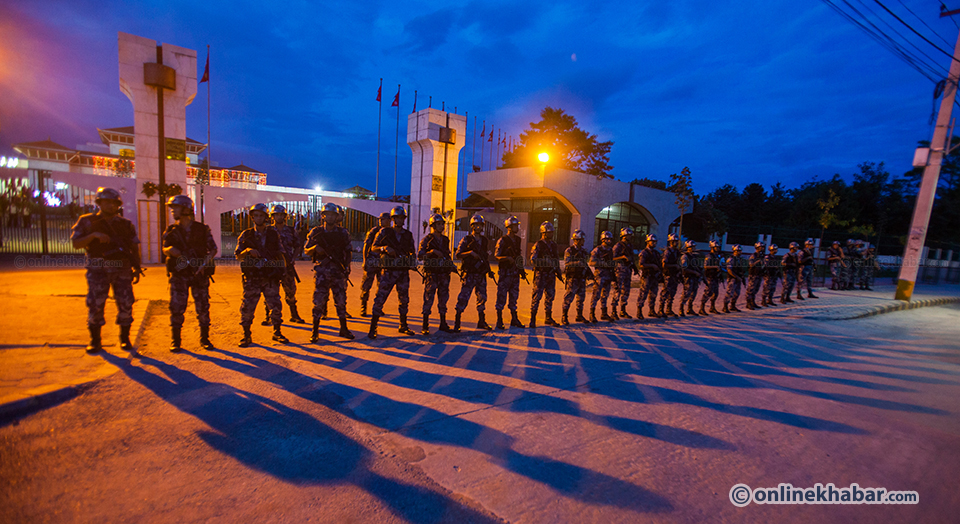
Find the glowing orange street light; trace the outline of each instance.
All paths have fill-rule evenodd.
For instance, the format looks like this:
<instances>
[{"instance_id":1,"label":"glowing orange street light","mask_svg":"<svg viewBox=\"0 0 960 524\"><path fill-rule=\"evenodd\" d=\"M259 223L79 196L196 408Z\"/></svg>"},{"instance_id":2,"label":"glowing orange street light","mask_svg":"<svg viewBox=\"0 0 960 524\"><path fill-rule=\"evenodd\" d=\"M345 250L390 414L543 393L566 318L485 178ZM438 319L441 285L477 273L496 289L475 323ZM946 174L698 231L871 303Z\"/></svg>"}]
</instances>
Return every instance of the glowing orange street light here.
<instances>
[{"instance_id":1,"label":"glowing orange street light","mask_svg":"<svg viewBox=\"0 0 960 524\"><path fill-rule=\"evenodd\" d=\"M542 152L538 154L538 158L540 162L545 163L549 161L549 154L545 152Z\"/></svg>"}]
</instances>

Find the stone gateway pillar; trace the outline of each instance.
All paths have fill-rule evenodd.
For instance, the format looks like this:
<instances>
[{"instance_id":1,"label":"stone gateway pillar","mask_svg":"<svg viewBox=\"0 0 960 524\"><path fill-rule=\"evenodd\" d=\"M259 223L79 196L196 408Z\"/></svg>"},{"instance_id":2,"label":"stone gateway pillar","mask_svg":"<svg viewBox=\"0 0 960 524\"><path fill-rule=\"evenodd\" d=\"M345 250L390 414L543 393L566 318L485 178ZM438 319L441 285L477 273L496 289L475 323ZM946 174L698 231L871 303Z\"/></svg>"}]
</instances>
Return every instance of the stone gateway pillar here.
<instances>
[{"instance_id":1,"label":"stone gateway pillar","mask_svg":"<svg viewBox=\"0 0 960 524\"><path fill-rule=\"evenodd\" d=\"M193 101L197 91L197 78L196 51L167 44L158 45L156 41L122 32L118 34L119 46L119 82L121 91L130 99L134 108L134 138L137 193L125 197L137 200L137 224L141 243L141 255L144 262L160 262L160 236L166 220L165 208L158 193L148 197L143 193L144 183L152 183L159 187L175 184L179 185L183 194L187 193L185 145L186 134L185 107Z\"/></svg>"},{"instance_id":2,"label":"stone gateway pillar","mask_svg":"<svg viewBox=\"0 0 960 524\"><path fill-rule=\"evenodd\" d=\"M454 221L456 212L459 160L459 153L465 143L467 117L430 108L408 115L407 142L413 153L411 176L411 194L409 226L417 242L430 230L424 231L423 224L437 208L447 219L446 235L454 242Z\"/></svg>"}]
</instances>

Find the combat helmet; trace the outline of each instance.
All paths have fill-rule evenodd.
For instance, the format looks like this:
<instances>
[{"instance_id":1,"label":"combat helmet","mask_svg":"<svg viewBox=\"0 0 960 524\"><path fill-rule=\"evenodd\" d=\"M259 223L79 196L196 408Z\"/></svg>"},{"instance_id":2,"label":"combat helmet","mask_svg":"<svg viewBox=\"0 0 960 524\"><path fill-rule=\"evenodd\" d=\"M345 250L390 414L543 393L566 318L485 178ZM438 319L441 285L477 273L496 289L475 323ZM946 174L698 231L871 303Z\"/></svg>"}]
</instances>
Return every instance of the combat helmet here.
<instances>
[{"instance_id":1,"label":"combat helmet","mask_svg":"<svg viewBox=\"0 0 960 524\"><path fill-rule=\"evenodd\" d=\"M435 213L430 216L430 217L428 221L428 225L432 227L433 226L438 223L442 224L445 222L444 218L441 214Z\"/></svg>"},{"instance_id":2,"label":"combat helmet","mask_svg":"<svg viewBox=\"0 0 960 524\"><path fill-rule=\"evenodd\" d=\"M585 240L585 235L583 231L579 229L578 229L573 232L571 236L571 240Z\"/></svg>"},{"instance_id":3,"label":"combat helmet","mask_svg":"<svg viewBox=\"0 0 960 524\"><path fill-rule=\"evenodd\" d=\"M555 229L553 223L548 221L544 221L540 226L540 232L543 233L549 232L553 233Z\"/></svg>"},{"instance_id":4,"label":"combat helmet","mask_svg":"<svg viewBox=\"0 0 960 524\"><path fill-rule=\"evenodd\" d=\"M257 203L249 208L249 212L252 213L258 211L264 213L266 216L268 213L268 209L266 205L262 203Z\"/></svg>"},{"instance_id":5,"label":"combat helmet","mask_svg":"<svg viewBox=\"0 0 960 524\"><path fill-rule=\"evenodd\" d=\"M406 218L407 216L406 209L402 206L399 205L392 208L390 212L391 218L396 217L401 217Z\"/></svg>"},{"instance_id":6,"label":"combat helmet","mask_svg":"<svg viewBox=\"0 0 960 524\"><path fill-rule=\"evenodd\" d=\"M332 202L328 202L321 206L321 213L334 213L334 214L338 213L338 206Z\"/></svg>"},{"instance_id":7,"label":"combat helmet","mask_svg":"<svg viewBox=\"0 0 960 524\"><path fill-rule=\"evenodd\" d=\"M620 237L622 238L626 236L630 236L634 234L634 229L630 226L626 226L620 229Z\"/></svg>"},{"instance_id":8,"label":"combat helmet","mask_svg":"<svg viewBox=\"0 0 960 524\"><path fill-rule=\"evenodd\" d=\"M482 215L476 214L471 217L470 222L469 221L470 226L478 225L482 226L485 225L485 220Z\"/></svg>"},{"instance_id":9,"label":"combat helmet","mask_svg":"<svg viewBox=\"0 0 960 524\"><path fill-rule=\"evenodd\" d=\"M651 242L655 244L658 242L658 237L654 234L648 234L645 239L647 243L651 243Z\"/></svg>"},{"instance_id":10,"label":"combat helmet","mask_svg":"<svg viewBox=\"0 0 960 524\"><path fill-rule=\"evenodd\" d=\"M194 203L191 198L185 195L176 195L170 197L167 201L166 206L172 206L176 205L178 206L182 206L186 209L192 211Z\"/></svg>"},{"instance_id":11,"label":"combat helmet","mask_svg":"<svg viewBox=\"0 0 960 524\"><path fill-rule=\"evenodd\" d=\"M692 240L688 240L685 244L685 248L688 249L692 249L690 248L696 249L696 242Z\"/></svg>"},{"instance_id":12,"label":"combat helmet","mask_svg":"<svg viewBox=\"0 0 960 524\"><path fill-rule=\"evenodd\" d=\"M279 204L275 204L271 207L270 212L271 215L276 214L285 214L287 213L286 209L283 205Z\"/></svg>"},{"instance_id":13,"label":"combat helmet","mask_svg":"<svg viewBox=\"0 0 960 524\"><path fill-rule=\"evenodd\" d=\"M679 242L680 238L676 234L670 233L672 234L669 234L667 239L668 243Z\"/></svg>"},{"instance_id":14,"label":"combat helmet","mask_svg":"<svg viewBox=\"0 0 960 524\"><path fill-rule=\"evenodd\" d=\"M504 228L508 228L512 226L519 226L520 224L520 220L515 216L511 216L504 220Z\"/></svg>"},{"instance_id":15,"label":"combat helmet","mask_svg":"<svg viewBox=\"0 0 960 524\"><path fill-rule=\"evenodd\" d=\"M121 196L119 192L112 188L101 187L97 189L95 201L107 199L105 200L114 200L120 202L122 202Z\"/></svg>"},{"instance_id":16,"label":"combat helmet","mask_svg":"<svg viewBox=\"0 0 960 524\"><path fill-rule=\"evenodd\" d=\"M606 240L608 239L612 241L614 238L611 232L609 231L603 231L600 236L601 241Z\"/></svg>"},{"instance_id":17,"label":"combat helmet","mask_svg":"<svg viewBox=\"0 0 960 524\"><path fill-rule=\"evenodd\" d=\"M734 254L743 252L742 251L742 249L741 245L737 244L734 244L731 248L731 249Z\"/></svg>"}]
</instances>

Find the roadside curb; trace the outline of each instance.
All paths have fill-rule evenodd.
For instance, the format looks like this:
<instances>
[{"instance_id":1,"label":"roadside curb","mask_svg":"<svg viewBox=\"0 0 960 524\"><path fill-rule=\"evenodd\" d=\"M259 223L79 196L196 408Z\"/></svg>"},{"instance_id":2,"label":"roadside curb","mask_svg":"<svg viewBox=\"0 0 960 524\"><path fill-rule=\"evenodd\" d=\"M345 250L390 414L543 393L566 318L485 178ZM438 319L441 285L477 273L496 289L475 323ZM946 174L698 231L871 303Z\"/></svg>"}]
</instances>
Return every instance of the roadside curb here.
<instances>
[{"instance_id":1,"label":"roadside curb","mask_svg":"<svg viewBox=\"0 0 960 524\"><path fill-rule=\"evenodd\" d=\"M960 297L944 297L940 298L913 301L899 301L896 303L873 307L866 311L855 315L838 318L834 318L831 320L847 320L863 318L899 311L915 309L925 307L939 306L947 304L960 302Z\"/></svg>"}]
</instances>

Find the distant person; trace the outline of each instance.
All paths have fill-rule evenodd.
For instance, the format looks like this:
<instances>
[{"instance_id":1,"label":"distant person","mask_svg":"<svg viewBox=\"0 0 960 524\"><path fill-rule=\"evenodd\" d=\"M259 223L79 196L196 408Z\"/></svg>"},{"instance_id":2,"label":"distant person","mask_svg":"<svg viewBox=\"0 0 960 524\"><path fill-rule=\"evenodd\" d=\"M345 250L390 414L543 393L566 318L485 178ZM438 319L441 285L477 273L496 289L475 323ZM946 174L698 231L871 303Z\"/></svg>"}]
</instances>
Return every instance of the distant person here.
<instances>
[{"instance_id":1,"label":"distant person","mask_svg":"<svg viewBox=\"0 0 960 524\"><path fill-rule=\"evenodd\" d=\"M449 299L450 273L457 270L452 260L449 238L444 235L445 221L441 214L435 213L430 218L428 222L431 232L421 239L417 255L419 259L423 260L424 277L424 284L422 308L422 335L429 335L429 319L435 296L437 303L437 309L440 321L439 330L443 332L452 332L446 321L447 304Z\"/></svg>"},{"instance_id":2,"label":"distant person","mask_svg":"<svg viewBox=\"0 0 960 524\"><path fill-rule=\"evenodd\" d=\"M631 226L626 226L620 230L620 239L613 248L613 260L616 265L615 291L611 306L611 314L614 321L621 317L628 319L633 317L628 315L626 310L631 290L631 280L633 275L639 273L636 264L636 255L633 248L633 230ZM619 318L617 311L619 307Z\"/></svg>"},{"instance_id":3,"label":"distant person","mask_svg":"<svg viewBox=\"0 0 960 524\"><path fill-rule=\"evenodd\" d=\"M298 252L302 244L294 228L286 224L287 214L285 207L280 204L274 204L271 209L270 217L272 221L272 226L280 236L286 255L286 268L281 281L281 285L290 313L289 321L294 323L305 324L306 322L298 313L296 296L298 284L300 280L296 270L294 253ZM266 318L262 325L271 325L269 306L267 306Z\"/></svg>"},{"instance_id":4,"label":"distant person","mask_svg":"<svg viewBox=\"0 0 960 524\"><path fill-rule=\"evenodd\" d=\"M347 271L352 255L349 235L336 226L337 205L331 203L323 204L321 215L322 225L314 228L309 232L304 251L314 261L315 283L313 300L311 344L319 341L319 323L326 307L328 296L332 295L335 309L340 326L339 336L349 340L356 338L347 327L346 303Z\"/></svg>"},{"instance_id":5,"label":"distant person","mask_svg":"<svg viewBox=\"0 0 960 524\"><path fill-rule=\"evenodd\" d=\"M556 281L560 274L559 267L559 254L557 244L554 240L554 226L552 222L544 221L540 227L541 238L535 244L531 253L531 263L534 268L533 288L530 313L531 318L529 328L535 328L538 311L541 299L543 299L545 315L544 326L557 326L556 322L552 317L552 309L555 296Z\"/></svg>"},{"instance_id":6,"label":"distant person","mask_svg":"<svg viewBox=\"0 0 960 524\"><path fill-rule=\"evenodd\" d=\"M797 288L797 298L803 301L802 290L806 286L807 292L807 298L815 299L820 298L813 294L812 289L813 275L814 253L815 243L812 238L808 238L805 242L803 248L799 251L798 255L800 267Z\"/></svg>"},{"instance_id":7,"label":"distant person","mask_svg":"<svg viewBox=\"0 0 960 524\"><path fill-rule=\"evenodd\" d=\"M493 329L485 322L485 306L487 299L487 278L494 276L489 260L489 240L483 233L485 226L485 220L480 214L474 214L470 220L470 234L463 237L455 253L456 257L462 261L461 267L464 274L456 306L455 324L453 328L454 333L460 331L462 314L465 310L471 294L475 294L478 317L477 329L488 330Z\"/></svg>"},{"instance_id":8,"label":"distant person","mask_svg":"<svg viewBox=\"0 0 960 524\"><path fill-rule=\"evenodd\" d=\"M282 333L281 327L282 321L281 311L280 282L285 272L285 251L280 237L276 230L267 224L268 217L266 204L258 203L251 207L249 215L254 225L240 233L234 255L241 263L243 294L240 313L243 337L238 345L242 348L249 347L252 343L251 327L254 317L261 294L271 314L270 318L274 329L272 339L281 343L290 342Z\"/></svg>"},{"instance_id":9,"label":"distant person","mask_svg":"<svg viewBox=\"0 0 960 524\"><path fill-rule=\"evenodd\" d=\"M518 234L521 221L514 215L504 220L505 233L497 241L494 251L494 256L498 262L497 298L495 304L497 315L496 329L501 330L505 328L503 318L503 311L505 307L509 308L511 315L510 327L524 328L518 317L519 286L521 277L526 278L526 274L522 252L522 240Z\"/></svg>"},{"instance_id":10,"label":"distant person","mask_svg":"<svg viewBox=\"0 0 960 524\"><path fill-rule=\"evenodd\" d=\"M409 291L410 283L409 270L416 268L416 248L412 233L404 227L408 215L403 206L397 205L390 211L392 227L383 228L378 233L371 250L381 257L380 263L383 273L379 279L377 293L374 301L368 338L377 339L377 327L379 319L383 314L383 308L392 290L396 287L399 304L398 309L400 323L398 331L406 335L415 335L406 322L409 308Z\"/></svg>"},{"instance_id":11,"label":"distant person","mask_svg":"<svg viewBox=\"0 0 960 524\"><path fill-rule=\"evenodd\" d=\"M651 318L660 318L656 310L656 304L662 270L662 256L660 251L656 249L658 240L655 234L648 234L646 238L645 247L639 255L638 260L639 268L641 273L640 284L637 301L637 319L643 319L643 309L644 301L648 304L648 313Z\"/></svg>"},{"instance_id":12,"label":"distant person","mask_svg":"<svg viewBox=\"0 0 960 524\"><path fill-rule=\"evenodd\" d=\"M694 302L696 298L700 282L703 278L703 261L696 249L696 242L692 240L688 240L685 244L685 252L681 255L680 262L681 272L683 279L683 294L681 299L679 316L684 316L688 315L699 316L694 310ZM686 303L686 311L684 306Z\"/></svg>"},{"instance_id":13,"label":"distant person","mask_svg":"<svg viewBox=\"0 0 960 524\"><path fill-rule=\"evenodd\" d=\"M780 278L782 271L781 267L782 263L781 257L777 256L778 248L777 244L771 244L768 249L768 252L764 259L764 278L762 294L763 300L762 306L776 307L774 299L778 279Z\"/></svg>"},{"instance_id":14,"label":"distant person","mask_svg":"<svg viewBox=\"0 0 960 524\"><path fill-rule=\"evenodd\" d=\"M748 310L753 310L762 307L756 303L756 297L761 287L765 271L764 265L766 246L764 242L758 242L754 246L755 250L748 260L748 281L746 291L746 306ZM760 302L765 302L762 296Z\"/></svg>"},{"instance_id":15,"label":"distant person","mask_svg":"<svg viewBox=\"0 0 960 524\"><path fill-rule=\"evenodd\" d=\"M571 244L564 252L564 270L566 278L561 323L563 325L569 325L568 313L570 307L576 298L577 315L574 321L583 323L588 321L583 314L584 303L586 295L587 280L588 276L594 279L592 271L589 266L590 253L583 247L585 242L585 235L582 230L578 229L571 234Z\"/></svg>"},{"instance_id":16,"label":"distant person","mask_svg":"<svg viewBox=\"0 0 960 524\"><path fill-rule=\"evenodd\" d=\"M668 247L663 251L661 259L662 270L661 277L664 283L663 289L660 296L660 301L658 314L662 317L677 317L672 308L673 304L681 279L681 268L680 264L681 252L678 248L680 239L678 235L674 234L668 234Z\"/></svg>"},{"instance_id":17,"label":"distant person","mask_svg":"<svg viewBox=\"0 0 960 524\"><path fill-rule=\"evenodd\" d=\"M590 312L590 323L598 323L595 311L598 300L601 305L601 320L611 322L615 320L608 314L608 301L613 283L616 279L615 264L613 258L613 234L608 231L603 231L600 237L601 241L600 245L596 246L591 253L590 263L595 269L595 281L591 295ZM615 315L616 304L613 305Z\"/></svg>"},{"instance_id":18,"label":"distant person","mask_svg":"<svg viewBox=\"0 0 960 524\"><path fill-rule=\"evenodd\" d=\"M738 244L732 246L732 255L727 259L726 264L727 279L726 284L726 293L724 299L723 313L740 312L736 305L739 299L742 284L744 283L746 275L746 262L742 257L742 247Z\"/></svg>"},{"instance_id":19,"label":"distant person","mask_svg":"<svg viewBox=\"0 0 960 524\"><path fill-rule=\"evenodd\" d=\"M709 243L710 249L709 253L705 256L704 265L705 289L701 299L699 315L708 315L705 306L708 301L711 303L709 313L718 314L721 312L716 309L716 301L719 296L719 288L721 276L721 262L720 257L721 251L721 247L719 242L712 240Z\"/></svg>"},{"instance_id":20,"label":"distant person","mask_svg":"<svg viewBox=\"0 0 960 524\"><path fill-rule=\"evenodd\" d=\"M363 276L361 282L360 296L361 304L361 317L368 317L368 303L370 292L374 282L378 281L381 274L379 262L379 256L371 253L374 240L381 229L389 227L390 223L390 212L384 212L379 215L378 224L371 228L366 234L362 249L362 264Z\"/></svg>"}]
</instances>

